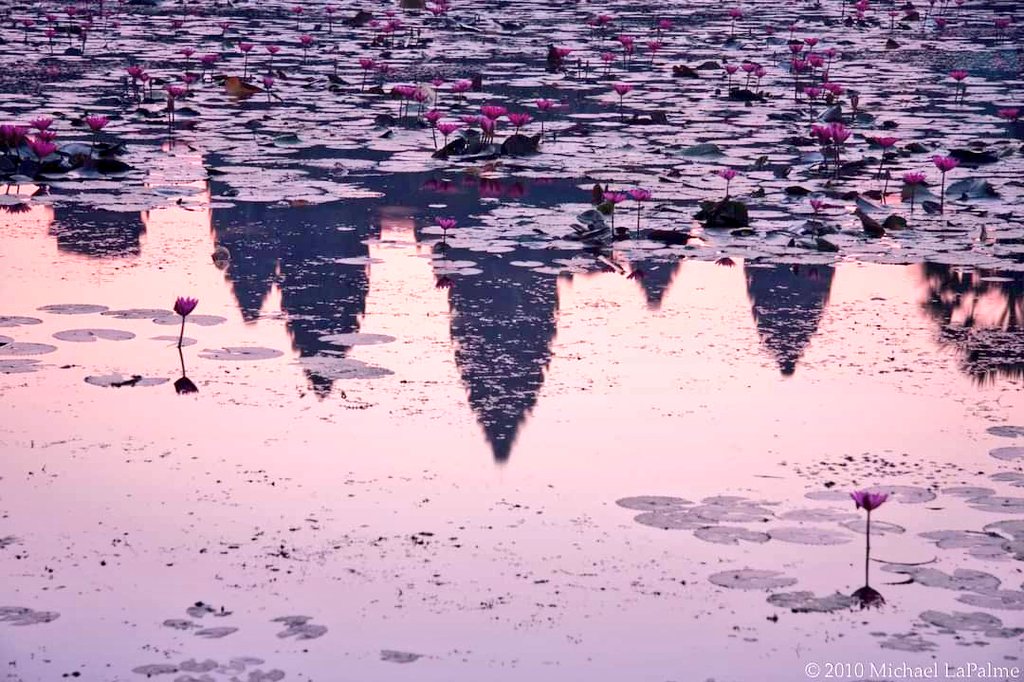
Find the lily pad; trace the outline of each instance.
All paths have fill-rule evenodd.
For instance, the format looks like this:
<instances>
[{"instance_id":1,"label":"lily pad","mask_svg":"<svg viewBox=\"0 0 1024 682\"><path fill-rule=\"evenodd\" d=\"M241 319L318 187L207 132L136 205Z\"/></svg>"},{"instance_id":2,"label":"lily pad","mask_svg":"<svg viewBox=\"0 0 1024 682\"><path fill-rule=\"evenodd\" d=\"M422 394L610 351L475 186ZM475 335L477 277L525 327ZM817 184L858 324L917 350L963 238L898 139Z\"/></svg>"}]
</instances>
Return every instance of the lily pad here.
<instances>
[{"instance_id":1,"label":"lily pad","mask_svg":"<svg viewBox=\"0 0 1024 682\"><path fill-rule=\"evenodd\" d=\"M0 355L13 356L22 356L41 355L51 353L56 351L57 347L52 345L40 343L14 342L0 345Z\"/></svg>"},{"instance_id":2,"label":"lily pad","mask_svg":"<svg viewBox=\"0 0 1024 682\"><path fill-rule=\"evenodd\" d=\"M255 361L272 359L280 357L284 354L282 351L270 348L254 346L248 347L227 347L216 349L205 349L197 355L201 358L210 360L229 361Z\"/></svg>"},{"instance_id":3,"label":"lily pad","mask_svg":"<svg viewBox=\"0 0 1024 682\"><path fill-rule=\"evenodd\" d=\"M381 661L393 663L404 664L414 662L422 657L422 655L413 653L393 650L381 650L380 655Z\"/></svg>"},{"instance_id":4,"label":"lily pad","mask_svg":"<svg viewBox=\"0 0 1024 682\"><path fill-rule=\"evenodd\" d=\"M361 333L343 333L341 334L332 334L319 337L319 341L336 345L348 347L362 345L374 345L390 343L396 341L395 337L383 334Z\"/></svg>"},{"instance_id":5,"label":"lily pad","mask_svg":"<svg viewBox=\"0 0 1024 682\"><path fill-rule=\"evenodd\" d=\"M815 596L813 592L805 591L787 593L778 593L770 595L767 600L772 605L789 609L795 613L829 613L849 609L857 604L856 598L838 592L822 597Z\"/></svg>"},{"instance_id":6,"label":"lily pad","mask_svg":"<svg viewBox=\"0 0 1024 682\"><path fill-rule=\"evenodd\" d=\"M990 456L1000 460L1009 461L1017 459L1024 459L1024 447L1016 446L1008 446L1004 447L996 448L989 452Z\"/></svg>"},{"instance_id":7,"label":"lily pad","mask_svg":"<svg viewBox=\"0 0 1024 682\"><path fill-rule=\"evenodd\" d=\"M69 342L94 342L98 340L121 341L135 338L135 334L127 331L112 329L73 329L56 332L52 336L56 339Z\"/></svg>"},{"instance_id":8,"label":"lily pad","mask_svg":"<svg viewBox=\"0 0 1024 682\"><path fill-rule=\"evenodd\" d=\"M134 320L140 320L145 319L154 320L174 316L173 311L164 309L148 308L136 308L132 309L110 310L101 313L101 315L113 317L117 319Z\"/></svg>"},{"instance_id":9,"label":"lily pad","mask_svg":"<svg viewBox=\"0 0 1024 682\"><path fill-rule=\"evenodd\" d=\"M778 571L753 569L746 568L738 570L723 571L709 576L709 581L717 586L733 589L748 589L765 590L780 589L796 584L797 580Z\"/></svg>"},{"instance_id":10,"label":"lily pad","mask_svg":"<svg viewBox=\"0 0 1024 682\"><path fill-rule=\"evenodd\" d=\"M37 310L54 314L75 315L101 313L109 310L108 306L89 304L53 304L40 307Z\"/></svg>"},{"instance_id":11,"label":"lily pad","mask_svg":"<svg viewBox=\"0 0 1024 682\"><path fill-rule=\"evenodd\" d=\"M310 372L324 378L337 380L348 379L375 379L393 375L392 370L368 364L358 360L343 357L324 355L318 355L301 358L295 363Z\"/></svg>"},{"instance_id":12,"label":"lily pad","mask_svg":"<svg viewBox=\"0 0 1024 682\"><path fill-rule=\"evenodd\" d=\"M674 509L686 506L692 504L692 502L683 498L666 496L638 496L622 498L614 503L621 507L634 510L647 511L658 511Z\"/></svg>"},{"instance_id":13,"label":"lily pad","mask_svg":"<svg viewBox=\"0 0 1024 682\"><path fill-rule=\"evenodd\" d=\"M85 378L85 382L95 386L115 388L136 387L148 387L160 385L168 382L170 380L166 378L145 377L141 375L134 375L126 376L119 373L114 373L106 375L89 376Z\"/></svg>"},{"instance_id":14,"label":"lily pad","mask_svg":"<svg viewBox=\"0 0 1024 682\"><path fill-rule=\"evenodd\" d=\"M0 607L0 622L5 622L15 626L26 626L49 623L60 617L60 613L47 611L38 611L25 607Z\"/></svg>"},{"instance_id":15,"label":"lily pad","mask_svg":"<svg viewBox=\"0 0 1024 682\"><path fill-rule=\"evenodd\" d=\"M39 360L32 359L10 358L4 358L0 360L0 374L13 374L30 373L36 371L41 367Z\"/></svg>"},{"instance_id":16,"label":"lily pad","mask_svg":"<svg viewBox=\"0 0 1024 682\"><path fill-rule=\"evenodd\" d=\"M772 540L776 540L798 544L815 545L834 545L850 543L853 539L846 533L830 529L809 527L785 527L783 528L769 529L768 533Z\"/></svg>"},{"instance_id":17,"label":"lily pad","mask_svg":"<svg viewBox=\"0 0 1024 682\"><path fill-rule=\"evenodd\" d=\"M42 320L37 318L21 316L12 316L0 315L0 327L12 327L42 324Z\"/></svg>"},{"instance_id":18,"label":"lily pad","mask_svg":"<svg viewBox=\"0 0 1024 682\"><path fill-rule=\"evenodd\" d=\"M213 326L226 322L227 318L221 316L192 314L186 317L186 323L201 326ZM153 319L153 323L170 326L181 326L181 317L176 315L172 315L164 317Z\"/></svg>"},{"instance_id":19,"label":"lily pad","mask_svg":"<svg viewBox=\"0 0 1024 682\"><path fill-rule=\"evenodd\" d=\"M722 526L710 526L698 529L693 533L696 538L709 542L720 544L737 545L741 542L763 543L768 542L769 538L768 534L738 527Z\"/></svg>"}]
</instances>

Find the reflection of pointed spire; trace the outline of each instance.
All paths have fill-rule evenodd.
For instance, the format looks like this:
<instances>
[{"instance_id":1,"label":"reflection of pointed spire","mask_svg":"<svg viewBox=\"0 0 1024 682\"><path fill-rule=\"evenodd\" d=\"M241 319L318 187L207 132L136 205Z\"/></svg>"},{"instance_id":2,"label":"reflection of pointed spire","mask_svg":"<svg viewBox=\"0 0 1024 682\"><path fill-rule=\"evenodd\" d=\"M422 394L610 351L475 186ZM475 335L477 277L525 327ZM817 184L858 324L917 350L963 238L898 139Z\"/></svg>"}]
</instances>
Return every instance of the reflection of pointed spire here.
<instances>
[{"instance_id":1,"label":"reflection of pointed spire","mask_svg":"<svg viewBox=\"0 0 1024 682\"><path fill-rule=\"evenodd\" d=\"M232 290L244 320L248 322L256 320L271 290L276 274L281 247L276 232L277 221L272 217L275 212L263 205L246 203L226 208L214 209L212 219L213 235L216 242L227 248L232 255L232 260L226 276L232 285Z\"/></svg>"},{"instance_id":2,"label":"reflection of pointed spire","mask_svg":"<svg viewBox=\"0 0 1024 682\"><path fill-rule=\"evenodd\" d=\"M345 348L320 341L323 335L358 332L369 288L368 265L338 263L339 259L368 256L367 231L343 230L338 225L365 223L365 215L345 216L345 204L333 204L284 210L256 204L246 204L238 208L216 210L214 215L215 239L232 253L231 263L226 273L246 320L256 319L275 281L279 280L282 309L287 316L287 325L294 347L303 358L323 354L344 355ZM330 392L334 380L308 370L307 377L314 392L322 397ZM352 201L350 211L365 210L365 206Z\"/></svg>"},{"instance_id":3,"label":"reflection of pointed spire","mask_svg":"<svg viewBox=\"0 0 1024 682\"><path fill-rule=\"evenodd\" d=\"M992 382L999 378L1015 380L1024 379L1024 273L999 273L958 269L947 265L924 264L920 267L921 277L928 288L928 295L922 306L938 327L939 346L952 348L957 352L961 371L980 384Z\"/></svg>"},{"instance_id":4,"label":"reflection of pointed spire","mask_svg":"<svg viewBox=\"0 0 1024 682\"><path fill-rule=\"evenodd\" d=\"M767 266L745 265L744 269L753 318L763 344L775 358L783 375L788 376L794 373L798 362L818 327L828 302L834 271L832 265L794 266L771 265Z\"/></svg>"},{"instance_id":5,"label":"reflection of pointed spire","mask_svg":"<svg viewBox=\"0 0 1024 682\"><path fill-rule=\"evenodd\" d=\"M57 205L54 210L55 214L49 233L56 238L57 246L60 251L101 258L137 256L141 253L140 239L146 230L137 212L117 212L98 209L87 211L74 210Z\"/></svg>"},{"instance_id":6,"label":"reflection of pointed spire","mask_svg":"<svg viewBox=\"0 0 1024 682\"><path fill-rule=\"evenodd\" d=\"M496 461L503 462L509 458L519 429L535 405L551 355L550 349L556 332L557 280L510 265L505 259L479 258L477 267L485 271L481 275L461 277L454 274L450 297L452 314L451 333L456 346L455 355L456 363L468 391L469 403L484 430ZM457 256L449 254L452 258L473 256L469 254Z\"/></svg>"},{"instance_id":7,"label":"reflection of pointed spire","mask_svg":"<svg viewBox=\"0 0 1024 682\"><path fill-rule=\"evenodd\" d=\"M631 264L633 271L639 269L643 271L643 276L635 279L643 290L645 294L648 307L652 310L659 310L663 300L681 267L682 259L678 259L674 262L654 261L638 261Z\"/></svg>"}]
</instances>

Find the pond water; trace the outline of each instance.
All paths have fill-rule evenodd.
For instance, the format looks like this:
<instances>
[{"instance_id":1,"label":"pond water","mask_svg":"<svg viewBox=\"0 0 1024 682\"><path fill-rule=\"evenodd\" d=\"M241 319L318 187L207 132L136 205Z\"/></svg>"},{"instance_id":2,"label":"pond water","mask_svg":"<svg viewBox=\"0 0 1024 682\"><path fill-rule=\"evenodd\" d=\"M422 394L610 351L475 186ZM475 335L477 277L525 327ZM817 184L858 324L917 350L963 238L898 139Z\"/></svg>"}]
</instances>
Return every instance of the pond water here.
<instances>
[{"instance_id":1,"label":"pond water","mask_svg":"<svg viewBox=\"0 0 1024 682\"><path fill-rule=\"evenodd\" d=\"M718 2L473 5L375 4L364 23L352 2L234 3L119 3L93 18L82 52L81 23L97 3L0 8L0 123L52 116L60 149L38 160L23 146L6 146L0 174L0 567L0 680L214 680L696 680L907 679L906 667L969 679L1024 680L1024 229L1020 124L995 114L1019 98L1021 45L1011 3L968 0L890 14L885 2L857 18L851 2L744 2L736 22ZM539 153L518 156L488 147L435 159L431 131L414 116L399 121L392 86L438 79L434 104L452 121L490 102L546 119ZM789 26L838 50L831 82L841 81L849 139L838 178L809 136L810 122L833 104L793 101ZM703 202L723 199L726 167L738 170L727 195L750 209L749 229L718 229L694 218ZM749 104L724 71L696 68L750 59L768 67ZM208 52L219 58L177 103L169 129L162 85L175 83ZM272 96L233 97L215 77L269 73ZM593 185L652 191L644 203L594 204ZM862 488L890 494L867 525L849 494ZM627 239L579 239L573 226L610 224L616 213ZM872 236L854 210L878 221L899 214L908 226ZM124 74L135 63L159 80L150 98ZM178 295L200 300L183 327L172 309ZM943 186L932 153L960 158ZM905 170L928 171L927 187L906 191ZM100 112L112 120L94 135L79 119ZM456 96L451 83L477 75L482 87ZM638 55L625 64L620 35L635 35ZM947 73L969 70L963 103ZM900 140L886 158L872 139L890 133ZM359 57L391 65L364 78ZM574 50L552 65L548 44ZM611 83L634 84L620 105ZM547 113L536 109L539 96L561 102Z\"/></svg>"}]
</instances>

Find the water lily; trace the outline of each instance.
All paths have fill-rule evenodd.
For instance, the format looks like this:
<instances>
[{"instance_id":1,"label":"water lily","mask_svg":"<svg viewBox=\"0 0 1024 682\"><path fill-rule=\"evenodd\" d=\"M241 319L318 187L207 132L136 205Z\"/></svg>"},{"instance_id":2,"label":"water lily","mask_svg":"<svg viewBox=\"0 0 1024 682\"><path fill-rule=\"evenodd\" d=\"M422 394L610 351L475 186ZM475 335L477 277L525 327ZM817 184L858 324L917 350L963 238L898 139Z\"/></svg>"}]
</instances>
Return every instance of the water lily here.
<instances>
[{"instance_id":1,"label":"water lily","mask_svg":"<svg viewBox=\"0 0 1024 682\"><path fill-rule=\"evenodd\" d=\"M189 297L179 297L176 300L173 308L174 312L182 318L181 329L179 337L178 348L182 348L185 324L187 316L193 312L198 303L198 299Z\"/></svg>"}]
</instances>

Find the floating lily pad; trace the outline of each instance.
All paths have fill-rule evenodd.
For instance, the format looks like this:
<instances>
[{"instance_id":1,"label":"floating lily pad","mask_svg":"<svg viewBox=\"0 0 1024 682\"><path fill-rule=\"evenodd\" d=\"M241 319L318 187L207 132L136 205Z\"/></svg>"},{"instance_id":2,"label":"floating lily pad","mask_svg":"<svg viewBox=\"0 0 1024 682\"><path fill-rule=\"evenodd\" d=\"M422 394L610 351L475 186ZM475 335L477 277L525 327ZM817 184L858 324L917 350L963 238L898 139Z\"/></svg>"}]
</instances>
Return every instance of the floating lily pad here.
<instances>
[{"instance_id":1,"label":"floating lily pad","mask_svg":"<svg viewBox=\"0 0 1024 682\"><path fill-rule=\"evenodd\" d=\"M698 517L688 510L680 510L674 511L662 510L642 513L633 518L637 523L665 530L694 530L707 526L709 521Z\"/></svg>"},{"instance_id":2,"label":"floating lily pad","mask_svg":"<svg viewBox=\"0 0 1024 682\"><path fill-rule=\"evenodd\" d=\"M163 622L163 626L182 631L201 627L192 621L184 619L168 619Z\"/></svg>"},{"instance_id":3,"label":"floating lily pad","mask_svg":"<svg viewBox=\"0 0 1024 682\"><path fill-rule=\"evenodd\" d=\"M133 387L147 387L160 385L170 381L166 378L145 377L141 375L134 375L126 376L119 373L105 375L89 376L85 378L85 382L95 386L116 388Z\"/></svg>"},{"instance_id":4,"label":"floating lily pad","mask_svg":"<svg viewBox=\"0 0 1024 682\"><path fill-rule=\"evenodd\" d=\"M109 310L101 313L102 315L127 320L140 320L144 319L153 320L174 316L173 311L164 309L148 308L134 308L136 309ZM180 325L180 318L175 318L178 319Z\"/></svg>"},{"instance_id":5,"label":"floating lily pad","mask_svg":"<svg viewBox=\"0 0 1024 682\"><path fill-rule=\"evenodd\" d=\"M413 653L393 650L381 650L380 655L382 661L401 664L411 663L423 657L422 655Z\"/></svg>"},{"instance_id":6,"label":"floating lily pad","mask_svg":"<svg viewBox=\"0 0 1024 682\"><path fill-rule=\"evenodd\" d=\"M209 639L219 639L232 634L238 631L237 627L224 626L220 627L211 627L195 631L195 636L203 637Z\"/></svg>"},{"instance_id":7,"label":"floating lily pad","mask_svg":"<svg viewBox=\"0 0 1024 682\"><path fill-rule=\"evenodd\" d=\"M13 356L24 356L48 354L57 350L56 346L40 343L14 342L9 344L0 345L0 355Z\"/></svg>"},{"instance_id":8,"label":"floating lily pad","mask_svg":"<svg viewBox=\"0 0 1024 682\"><path fill-rule=\"evenodd\" d=\"M33 359L11 358L2 358L0 361L0 374L17 374L34 372L41 368L40 361Z\"/></svg>"},{"instance_id":9,"label":"floating lily pad","mask_svg":"<svg viewBox=\"0 0 1024 682\"><path fill-rule=\"evenodd\" d=\"M1024 447L1016 446L1008 446L1004 447L996 448L990 451L989 455L999 460L1009 461L1017 459L1024 459Z\"/></svg>"},{"instance_id":10,"label":"floating lily pad","mask_svg":"<svg viewBox=\"0 0 1024 682\"><path fill-rule=\"evenodd\" d=\"M834 545L843 544L853 541L849 534L830 529L809 527L785 527L783 528L769 529L768 532L772 540L809 545Z\"/></svg>"},{"instance_id":11,"label":"floating lily pad","mask_svg":"<svg viewBox=\"0 0 1024 682\"><path fill-rule=\"evenodd\" d=\"M767 590L784 588L796 584L797 580L778 571L751 569L743 569L719 572L709 576L709 581L716 585L732 589L748 589Z\"/></svg>"},{"instance_id":12,"label":"floating lily pad","mask_svg":"<svg viewBox=\"0 0 1024 682\"><path fill-rule=\"evenodd\" d=\"M41 324L42 320L36 318L20 316L12 316L0 315L0 327L14 327Z\"/></svg>"},{"instance_id":13,"label":"floating lily pad","mask_svg":"<svg viewBox=\"0 0 1024 682\"><path fill-rule=\"evenodd\" d=\"M89 304L55 304L39 307L37 310L54 314L75 315L101 313L110 310L108 306Z\"/></svg>"},{"instance_id":14,"label":"floating lily pad","mask_svg":"<svg viewBox=\"0 0 1024 682\"><path fill-rule=\"evenodd\" d=\"M968 569L955 569L951 575L937 569L925 566L904 566L887 564L882 567L883 571L910 576L915 583L928 587L958 591L990 591L999 589L1001 581L998 577L985 572Z\"/></svg>"},{"instance_id":15,"label":"floating lily pad","mask_svg":"<svg viewBox=\"0 0 1024 682\"><path fill-rule=\"evenodd\" d=\"M201 326L212 326L221 324L227 321L225 317L213 315L206 315L192 314L186 317L186 323ZM164 317L153 319L153 323L170 326L181 326L181 317L176 315L172 315Z\"/></svg>"},{"instance_id":16,"label":"floating lily pad","mask_svg":"<svg viewBox=\"0 0 1024 682\"><path fill-rule=\"evenodd\" d=\"M286 624L286 629L276 635L280 638L285 638L294 637L299 640L317 639L327 633L328 628L324 626L311 623L312 618L305 616L290 616L276 618L271 621Z\"/></svg>"},{"instance_id":17,"label":"floating lily pad","mask_svg":"<svg viewBox=\"0 0 1024 682\"><path fill-rule=\"evenodd\" d=\"M165 674L173 674L179 672L178 666L169 664L148 664L133 668L131 672L149 677Z\"/></svg>"},{"instance_id":18,"label":"floating lily pad","mask_svg":"<svg viewBox=\"0 0 1024 682\"><path fill-rule=\"evenodd\" d=\"M358 360L336 356L318 355L309 357L300 358L296 363L307 371L327 379L375 379L393 375L392 370L368 364Z\"/></svg>"},{"instance_id":19,"label":"floating lily pad","mask_svg":"<svg viewBox=\"0 0 1024 682\"><path fill-rule=\"evenodd\" d=\"M943 488L941 492L944 494L960 497L969 498L980 497L990 495L994 495L996 491L994 489L975 486L951 486L953 487Z\"/></svg>"},{"instance_id":20,"label":"floating lily pad","mask_svg":"<svg viewBox=\"0 0 1024 682\"><path fill-rule=\"evenodd\" d=\"M909 652L920 653L931 651L939 647L933 642L925 639L920 635L915 633L893 634L880 643L881 648L885 649Z\"/></svg>"},{"instance_id":21,"label":"floating lily pad","mask_svg":"<svg viewBox=\"0 0 1024 682\"><path fill-rule=\"evenodd\" d=\"M252 346L250 347L227 347L216 349L205 349L197 355L204 359L224 361L255 361L272 359L283 356L283 351L275 349L263 347Z\"/></svg>"},{"instance_id":22,"label":"floating lily pad","mask_svg":"<svg viewBox=\"0 0 1024 682\"><path fill-rule=\"evenodd\" d=\"M151 337L151 340L166 342L177 346L180 337L171 335L162 335L160 336ZM182 347L188 347L197 343L197 340L189 337L183 337L181 340Z\"/></svg>"},{"instance_id":23,"label":"floating lily pad","mask_svg":"<svg viewBox=\"0 0 1024 682\"><path fill-rule=\"evenodd\" d=\"M843 511L832 508L806 508L788 511L778 516L780 519L789 521L806 522L848 521L859 518L858 514L848 511Z\"/></svg>"},{"instance_id":24,"label":"floating lily pad","mask_svg":"<svg viewBox=\"0 0 1024 682\"><path fill-rule=\"evenodd\" d=\"M973 508L982 511L1001 513L1024 513L1024 498L1020 497L998 496L993 495L973 498L966 501Z\"/></svg>"},{"instance_id":25,"label":"floating lily pad","mask_svg":"<svg viewBox=\"0 0 1024 682\"><path fill-rule=\"evenodd\" d=\"M1024 591L1002 590L995 590L983 593L969 593L958 596L957 601L979 608L1010 610L1024 610Z\"/></svg>"},{"instance_id":26,"label":"floating lily pad","mask_svg":"<svg viewBox=\"0 0 1024 682\"><path fill-rule=\"evenodd\" d=\"M24 607L11 607L0 607L0 622L5 622L15 626L26 626L49 623L59 618L60 614L56 612L46 611L38 611Z\"/></svg>"},{"instance_id":27,"label":"floating lily pad","mask_svg":"<svg viewBox=\"0 0 1024 682\"><path fill-rule=\"evenodd\" d=\"M987 433L1000 437L1011 438L1024 437L1024 426L1010 425L1001 425L987 428Z\"/></svg>"},{"instance_id":28,"label":"floating lily pad","mask_svg":"<svg viewBox=\"0 0 1024 682\"><path fill-rule=\"evenodd\" d=\"M360 333L343 333L341 334L332 334L319 337L320 341L336 345L348 347L362 345L374 345L390 343L396 341L395 337L382 334Z\"/></svg>"},{"instance_id":29,"label":"floating lily pad","mask_svg":"<svg viewBox=\"0 0 1024 682\"><path fill-rule=\"evenodd\" d=\"M683 498L666 496L638 496L622 498L615 502L618 506L629 509L644 511L659 511L663 510L674 509L692 504L692 502Z\"/></svg>"},{"instance_id":30,"label":"floating lily pad","mask_svg":"<svg viewBox=\"0 0 1024 682\"><path fill-rule=\"evenodd\" d=\"M999 618L983 612L958 612L946 613L938 611L930 610L920 614L921 620L941 628L954 631L983 631L996 629L1002 627L1002 622Z\"/></svg>"},{"instance_id":31,"label":"floating lily pad","mask_svg":"<svg viewBox=\"0 0 1024 682\"><path fill-rule=\"evenodd\" d=\"M129 340L135 338L135 334L127 331L112 329L75 329L56 332L52 336L59 340L71 342L94 342L98 340L118 341Z\"/></svg>"},{"instance_id":32,"label":"floating lily pad","mask_svg":"<svg viewBox=\"0 0 1024 682\"><path fill-rule=\"evenodd\" d=\"M905 533L905 529L899 525L888 522L876 520L872 520L871 526L871 532L872 536L878 535L897 534L901 534ZM863 517L842 522L840 525L849 530L862 534L867 534L867 521Z\"/></svg>"},{"instance_id":33,"label":"floating lily pad","mask_svg":"<svg viewBox=\"0 0 1024 682\"><path fill-rule=\"evenodd\" d=\"M823 597L816 597L813 592L804 591L771 594L766 601L772 605L789 609L795 613L829 613L849 609L857 604L857 599L837 592Z\"/></svg>"},{"instance_id":34,"label":"floating lily pad","mask_svg":"<svg viewBox=\"0 0 1024 682\"><path fill-rule=\"evenodd\" d=\"M737 545L741 542L763 543L768 542L769 538L768 534L738 527L720 526L710 526L698 529L693 533L696 538L709 542L720 544Z\"/></svg>"}]
</instances>

